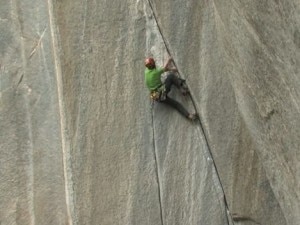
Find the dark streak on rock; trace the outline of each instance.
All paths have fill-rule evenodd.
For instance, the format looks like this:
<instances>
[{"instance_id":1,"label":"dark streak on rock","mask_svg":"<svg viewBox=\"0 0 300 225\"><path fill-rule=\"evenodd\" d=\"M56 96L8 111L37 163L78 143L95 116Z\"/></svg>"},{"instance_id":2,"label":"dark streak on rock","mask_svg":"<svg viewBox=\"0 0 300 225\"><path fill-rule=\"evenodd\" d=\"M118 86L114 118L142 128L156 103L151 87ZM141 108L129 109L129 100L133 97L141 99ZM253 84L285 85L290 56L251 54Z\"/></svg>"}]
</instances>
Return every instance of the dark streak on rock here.
<instances>
[{"instance_id":1,"label":"dark streak on rock","mask_svg":"<svg viewBox=\"0 0 300 225\"><path fill-rule=\"evenodd\" d=\"M298 30L297 29L294 33L294 42L297 47L300 48L300 31Z\"/></svg>"},{"instance_id":2,"label":"dark streak on rock","mask_svg":"<svg viewBox=\"0 0 300 225\"><path fill-rule=\"evenodd\" d=\"M233 221L237 222L242 221L250 221L256 224L261 225L261 224L252 218L248 216L241 216L236 214L232 214L232 217Z\"/></svg>"},{"instance_id":3,"label":"dark streak on rock","mask_svg":"<svg viewBox=\"0 0 300 225\"><path fill-rule=\"evenodd\" d=\"M273 109L272 110L268 112L266 116L265 115L266 120L270 120L272 116L277 112L275 111L277 110Z\"/></svg>"},{"instance_id":4,"label":"dark streak on rock","mask_svg":"<svg viewBox=\"0 0 300 225\"><path fill-rule=\"evenodd\" d=\"M18 80L17 88L21 83L23 79L24 75L23 73L20 77L19 82Z\"/></svg>"}]
</instances>

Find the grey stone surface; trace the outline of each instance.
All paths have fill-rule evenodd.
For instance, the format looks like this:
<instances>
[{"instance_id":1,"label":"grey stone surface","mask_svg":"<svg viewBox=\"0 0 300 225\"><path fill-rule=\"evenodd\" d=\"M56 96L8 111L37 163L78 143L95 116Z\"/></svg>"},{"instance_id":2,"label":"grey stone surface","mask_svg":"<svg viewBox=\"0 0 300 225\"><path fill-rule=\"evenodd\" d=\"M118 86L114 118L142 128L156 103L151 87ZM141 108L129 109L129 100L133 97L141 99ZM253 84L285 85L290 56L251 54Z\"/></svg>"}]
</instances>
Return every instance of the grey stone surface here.
<instances>
[{"instance_id":1,"label":"grey stone surface","mask_svg":"<svg viewBox=\"0 0 300 225\"><path fill-rule=\"evenodd\" d=\"M114 224L142 225L205 224L224 225L231 224L297 225L300 220L300 198L299 113L300 5L298 0L271 1L171 0L158 0L90 1L68 0L41 1L31 0L0 1L0 154L0 224L68 224L72 225L93 224L109 225ZM151 104L144 84L143 61L145 56L153 55L159 64L164 64L169 50L173 57L182 77L186 78L204 129L198 123L191 123L172 109L160 104ZM175 89L170 93L191 111L195 110L191 99L179 96Z\"/></svg>"},{"instance_id":2,"label":"grey stone surface","mask_svg":"<svg viewBox=\"0 0 300 225\"><path fill-rule=\"evenodd\" d=\"M1 66L0 83L0 122L1 126L0 139L0 173L0 224L66 224L68 220L68 214L66 208L65 181L63 165L59 103L55 65L49 13L49 6L47 2L31 1L19 1L0 1L0 20L1 28L0 41L0 62Z\"/></svg>"},{"instance_id":3,"label":"grey stone surface","mask_svg":"<svg viewBox=\"0 0 300 225\"><path fill-rule=\"evenodd\" d=\"M220 173L232 214L253 219L261 224L297 224L299 220L299 151L299 82L299 47L295 38L295 34L299 28L299 1L280 2L260 1L188 1L184 7L181 2L155 1L155 10L165 37L173 54L176 58L179 69L188 80L203 121L208 139L212 147L214 158ZM164 12L167 7L171 12L176 12L176 16L169 16ZM172 27L177 27L177 34Z\"/></svg>"}]
</instances>

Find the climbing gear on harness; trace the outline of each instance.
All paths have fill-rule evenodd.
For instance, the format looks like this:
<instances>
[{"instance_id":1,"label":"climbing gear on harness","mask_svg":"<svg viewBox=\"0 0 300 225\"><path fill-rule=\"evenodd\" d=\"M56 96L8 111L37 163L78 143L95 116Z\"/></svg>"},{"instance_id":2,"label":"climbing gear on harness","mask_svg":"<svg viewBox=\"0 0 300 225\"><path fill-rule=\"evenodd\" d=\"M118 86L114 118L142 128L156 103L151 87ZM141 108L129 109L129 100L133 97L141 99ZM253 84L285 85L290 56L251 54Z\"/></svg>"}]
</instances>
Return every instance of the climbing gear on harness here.
<instances>
[{"instance_id":1,"label":"climbing gear on harness","mask_svg":"<svg viewBox=\"0 0 300 225\"><path fill-rule=\"evenodd\" d=\"M152 100L153 101L164 101L166 98L166 91L164 83L163 85L162 85L158 88L150 92L150 97Z\"/></svg>"},{"instance_id":2,"label":"climbing gear on harness","mask_svg":"<svg viewBox=\"0 0 300 225\"><path fill-rule=\"evenodd\" d=\"M151 69L155 67L155 62L153 58L149 57L150 58L146 58L145 61L145 66L149 69Z\"/></svg>"}]
</instances>

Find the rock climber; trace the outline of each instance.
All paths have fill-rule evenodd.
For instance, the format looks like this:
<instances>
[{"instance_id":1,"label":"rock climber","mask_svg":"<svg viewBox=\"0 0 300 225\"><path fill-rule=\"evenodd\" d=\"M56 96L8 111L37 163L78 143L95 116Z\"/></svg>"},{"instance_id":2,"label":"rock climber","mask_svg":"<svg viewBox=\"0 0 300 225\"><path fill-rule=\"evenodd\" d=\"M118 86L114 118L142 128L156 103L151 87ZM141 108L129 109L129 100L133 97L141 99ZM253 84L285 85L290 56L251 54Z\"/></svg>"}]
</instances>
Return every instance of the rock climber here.
<instances>
[{"instance_id":1,"label":"rock climber","mask_svg":"<svg viewBox=\"0 0 300 225\"><path fill-rule=\"evenodd\" d=\"M168 94L171 90L172 85L174 85L180 90L183 95L187 95L189 93L188 89L185 84L185 80L178 77L175 73L179 72L176 68L172 68L170 65L173 59L169 58L163 67L157 67L154 59L150 57L145 59L145 81L146 85L150 92L150 96L153 101L155 101L166 104L176 109L180 113L184 116L190 120L194 120L198 117L196 113L189 113L180 103L173 99L168 96ZM172 72L168 74L164 82L162 82L161 77L162 73L169 71Z\"/></svg>"}]
</instances>

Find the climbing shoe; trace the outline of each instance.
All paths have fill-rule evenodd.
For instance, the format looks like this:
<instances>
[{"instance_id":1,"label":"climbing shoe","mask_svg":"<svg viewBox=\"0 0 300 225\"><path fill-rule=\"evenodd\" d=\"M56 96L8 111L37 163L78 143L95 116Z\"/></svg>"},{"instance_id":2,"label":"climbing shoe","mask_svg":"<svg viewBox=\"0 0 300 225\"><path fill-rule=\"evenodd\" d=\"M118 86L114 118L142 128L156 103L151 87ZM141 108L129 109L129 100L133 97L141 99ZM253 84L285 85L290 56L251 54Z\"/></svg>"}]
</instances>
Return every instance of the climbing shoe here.
<instances>
[{"instance_id":1,"label":"climbing shoe","mask_svg":"<svg viewBox=\"0 0 300 225\"><path fill-rule=\"evenodd\" d=\"M198 114L196 113L191 113L188 115L188 119L192 121L196 121L194 120L198 119Z\"/></svg>"},{"instance_id":2,"label":"climbing shoe","mask_svg":"<svg viewBox=\"0 0 300 225\"><path fill-rule=\"evenodd\" d=\"M190 93L188 89L183 87L180 87L180 91L182 95L186 96Z\"/></svg>"}]
</instances>

